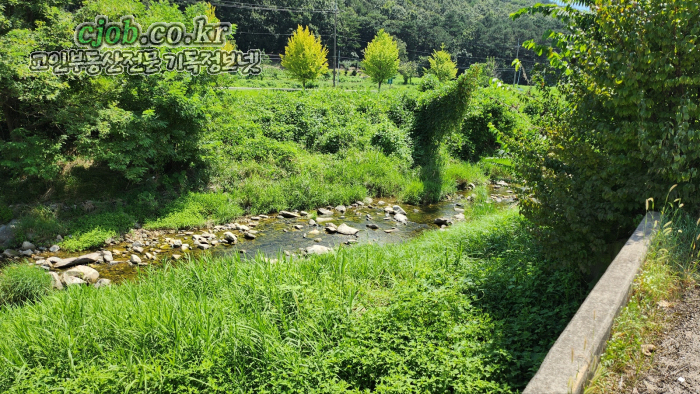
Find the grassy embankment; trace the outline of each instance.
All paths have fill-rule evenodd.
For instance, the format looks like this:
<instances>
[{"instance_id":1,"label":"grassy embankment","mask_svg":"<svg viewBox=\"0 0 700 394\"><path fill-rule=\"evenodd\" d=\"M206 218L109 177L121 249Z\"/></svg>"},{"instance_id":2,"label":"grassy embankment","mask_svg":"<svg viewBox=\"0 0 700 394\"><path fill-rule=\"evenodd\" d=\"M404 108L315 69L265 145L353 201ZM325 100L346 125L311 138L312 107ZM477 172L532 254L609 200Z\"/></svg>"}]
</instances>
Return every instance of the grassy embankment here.
<instances>
[{"instance_id":1,"label":"grassy embankment","mask_svg":"<svg viewBox=\"0 0 700 394\"><path fill-rule=\"evenodd\" d=\"M271 65L264 65L262 74L258 76L254 76L226 75L222 77L223 84L236 88L277 89L302 89L301 83L294 79L283 69L279 66ZM364 75L360 69L354 77L351 72L346 75L345 71L340 71L336 80L336 88L343 90L352 90L370 92L376 93L378 88L377 84L371 81L371 77ZM410 84L405 84L401 75L393 79L393 84L383 83L381 91L407 91L414 90L423 78L417 77L412 79ZM332 74L329 73L315 81L308 84L307 88L313 89L318 88L333 88Z\"/></svg>"},{"instance_id":2,"label":"grassy embankment","mask_svg":"<svg viewBox=\"0 0 700 394\"><path fill-rule=\"evenodd\" d=\"M50 182L31 183L21 180L4 182L6 204L31 203L19 207L15 215L21 217L17 240L20 244L28 235L35 244L52 244L57 233L66 237L61 246L66 250L82 250L99 246L107 239L129 230L137 222L147 228L185 228L228 222L244 214L268 213L286 209L310 209L327 205L348 204L368 196L377 197L396 196L400 201L419 202L426 192L418 168L412 167L411 140L406 133L416 93L383 92L379 94L366 92L347 92L321 89L301 92L215 90L205 103L208 113L208 130L201 142L201 163L190 171L156 177L138 184L130 184L104 167L78 162L67 165L63 175ZM453 193L460 184L486 182L485 170L494 166L471 164L449 158L443 174L441 196ZM48 202L65 203L50 207Z\"/></svg>"},{"instance_id":3,"label":"grassy embankment","mask_svg":"<svg viewBox=\"0 0 700 394\"><path fill-rule=\"evenodd\" d=\"M428 232L408 243L381 247L368 245L328 255L271 264L264 260L240 261L237 257L197 260L174 269L156 270L139 281L105 289L75 288L45 296L39 302L0 309L0 391L9 393L88 392L112 393L133 392L165 393L218 392L342 392L410 393L414 392L513 393L524 386L585 295L585 286L576 270L549 267L515 209L491 213L445 231Z\"/></svg>"},{"instance_id":4,"label":"grassy embankment","mask_svg":"<svg viewBox=\"0 0 700 394\"><path fill-rule=\"evenodd\" d=\"M630 301L617 318L613 327L612 334L592 382L587 386L586 393L591 394L630 391L653 363L653 346L661 339L673 320L667 311L670 306L681 301L685 289L696 285L698 277L697 266L697 241L700 233L699 222L695 221L685 212L677 208L668 207L662 220L662 228L653 241L641 271L635 280Z\"/></svg>"}]
</instances>

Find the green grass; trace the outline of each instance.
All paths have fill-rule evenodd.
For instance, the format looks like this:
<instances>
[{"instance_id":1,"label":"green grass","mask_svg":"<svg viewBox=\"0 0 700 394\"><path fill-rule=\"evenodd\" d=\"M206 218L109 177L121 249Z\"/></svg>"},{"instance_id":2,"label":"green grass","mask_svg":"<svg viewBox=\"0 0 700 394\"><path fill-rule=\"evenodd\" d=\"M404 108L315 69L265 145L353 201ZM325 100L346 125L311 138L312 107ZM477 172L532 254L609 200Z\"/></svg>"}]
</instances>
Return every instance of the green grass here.
<instances>
[{"instance_id":1,"label":"green grass","mask_svg":"<svg viewBox=\"0 0 700 394\"><path fill-rule=\"evenodd\" d=\"M45 393L57 391L76 393L177 393L258 392L393 393L444 392L467 393L514 393L523 387L584 296L583 285L576 271L548 266L515 210L508 210L456 226L445 232L431 232L403 244L381 247L369 245L331 255L270 263L261 258L245 262L235 256L219 259L204 259L151 273L139 281L105 289L75 288L51 294L35 304L0 310L0 391L10 393Z\"/></svg>"},{"instance_id":2,"label":"green grass","mask_svg":"<svg viewBox=\"0 0 700 394\"><path fill-rule=\"evenodd\" d=\"M51 279L43 270L37 267L28 265L11 265L4 268L0 274L0 305L20 305L28 302L37 301L50 292L51 286Z\"/></svg>"},{"instance_id":3,"label":"green grass","mask_svg":"<svg viewBox=\"0 0 700 394\"><path fill-rule=\"evenodd\" d=\"M201 166L155 177L136 184L128 183L104 164L78 158L66 167L57 179L45 182L31 182L19 179L9 182L7 200L16 203L31 201L29 205L20 208L17 246L26 239L40 246L50 246L58 233L65 238L60 247L71 252L100 247L106 239L118 237L138 223L148 229L183 229L225 223L247 214L264 214L281 210L310 209L328 205L350 204L365 197L395 197L408 203L434 202L454 193L468 183L485 183L487 179L479 165L465 163L446 156L444 168L431 172L439 175L424 177L421 168L414 166L412 140L408 133L417 94L414 90L388 89L380 93L323 89L301 92L259 91L232 91L219 89L204 99L208 118L207 130L200 143ZM48 209L46 200L66 203L57 209ZM91 200L91 209L84 209L84 200Z\"/></svg>"},{"instance_id":4,"label":"green grass","mask_svg":"<svg viewBox=\"0 0 700 394\"><path fill-rule=\"evenodd\" d=\"M236 75L221 78L220 84L229 87L239 87L273 89L302 89L302 85L281 68L272 66L265 66L262 76L254 76L244 77ZM373 83L370 78L365 75L345 75L345 71L341 71L336 81L337 89L344 90L357 90L377 93L377 84ZM384 83L382 85L382 92L389 91L397 91L416 90L422 78L413 78L411 84L404 84L401 77L397 76L391 85ZM325 76L323 76L307 86L307 90L321 90L333 88L332 75L330 73Z\"/></svg>"},{"instance_id":5,"label":"green grass","mask_svg":"<svg viewBox=\"0 0 700 394\"><path fill-rule=\"evenodd\" d=\"M65 238L59 245L66 251L79 251L100 247L108 238L116 238L128 231L137 223L148 229L180 229L227 223L246 214L261 214L297 209L312 209L329 205L350 204L367 196L378 197L396 196L404 202L419 203L425 196L424 186L415 169L411 169L406 162L373 149L363 151L352 149L335 155L308 152L291 143L278 143L268 145L277 148L273 159L258 158L254 160L243 157L215 162L217 176L210 181L216 190L205 193L191 192L170 197L154 191L132 191L122 194L123 200L94 201L94 210L86 211L78 204L74 207L52 209L43 205L30 206L19 218L17 245L28 238L36 244L48 246L56 242L55 237L59 234ZM449 161L442 180L441 197L454 193L460 186L470 182L485 183L487 179L477 164ZM266 155L262 149L250 150L259 155Z\"/></svg>"},{"instance_id":6,"label":"green grass","mask_svg":"<svg viewBox=\"0 0 700 394\"><path fill-rule=\"evenodd\" d=\"M669 305L681 301L684 289L694 286L697 280L697 255L696 247L700 229L697 222L679 208L667 208L661 223L663 227L653 240L641 271L634 282L630 301L615 321L607 348L602 357L593 379L586 389L587 394L629 391L635 386L639 378L652 366L653 356L642 351L642 345L653 345L665 334L671 320L665 308L658 304L663 301Z\"/></svg>"},{"instance_id":7,"label":"green grass","mask_svg":"<svg viewBox=\"0 0 700 394\"><path fill-rule=\"evenodd\" d=\"M229 222L239 217L243 214L243 210L232 200L231 196L225 193L190 193L168 204L156 219L149 220L145 223L144 228L151 229L157 229L161 228L170 229L177 229L197 227L203 227L209 224L217 224Z\"/></svg>"}]
</instances>

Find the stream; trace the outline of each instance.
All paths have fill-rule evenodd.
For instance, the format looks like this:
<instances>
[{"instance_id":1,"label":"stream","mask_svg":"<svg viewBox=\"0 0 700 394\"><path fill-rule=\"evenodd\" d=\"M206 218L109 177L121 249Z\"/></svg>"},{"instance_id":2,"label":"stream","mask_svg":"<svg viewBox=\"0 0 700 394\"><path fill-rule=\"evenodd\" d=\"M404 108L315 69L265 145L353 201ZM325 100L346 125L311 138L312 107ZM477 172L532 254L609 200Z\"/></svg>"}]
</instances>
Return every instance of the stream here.
<instances>
[{"instance_id":1,"label":"stream","mask_svg":"<svg viewBox=\"0 0 700 394\"><path fill-rule=\"evenodd\" d=\"M284 218L279 215L261 215L241 218L234 223L193 230L151 230L135 229L116 240L106 243L102 251L86 255L100 255L102 259L86 264L98 271L100 278L116 283L137 277L142 268L149 266L161 266L167 261L176 261L202 253L209 253L213 256L224 256L237 253L251 259L260 253L271 259L276 259L282 254L300 256L306 254L306 248L316 245L332 249L342 244L384 244L401 242L414 238L424 231L446 227L435 224L437 218L447 219L453 222L469 220L470 205L474 198L473 191L468 190L453 194L449 200L427 205L397 204L393 198L370 199L347 206L345 213L333 208L329 214L323 215L319 212L293 212L284 214L299 214L298 218ZM60 251L56 253L43 252L33 256L37 264L50 271L60 274L67 269L60 263L85 254ZM504 206L517 203L517 198L508 184L501 182L488 186L490 198L486 203ZM354 235L343 235L339 233L331 233L325 228L330 223L339 226L343 224L359 231ZM384 212L387 208L391 211L396 204L405 212L407 223L398 223L394 214ZM236 243L226 242L226 232L236 235ZM191 249L184 251L180 244L187 244ZM253 233L254 237L246 236L246 232ZM134 262L132 255L139 257ZM243 225L243 230L235 230ZM204 240L201 246L196 244Z\"/></svg>"}]
</instances>

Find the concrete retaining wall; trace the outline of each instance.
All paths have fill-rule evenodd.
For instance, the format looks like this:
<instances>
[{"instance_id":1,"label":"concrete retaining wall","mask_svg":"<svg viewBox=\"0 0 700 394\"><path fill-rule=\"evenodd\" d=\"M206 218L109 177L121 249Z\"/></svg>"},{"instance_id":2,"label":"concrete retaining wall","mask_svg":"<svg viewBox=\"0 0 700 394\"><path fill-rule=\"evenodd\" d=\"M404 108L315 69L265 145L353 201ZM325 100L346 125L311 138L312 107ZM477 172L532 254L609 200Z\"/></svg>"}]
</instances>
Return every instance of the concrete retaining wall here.
<instances>
[{"instance_id":1,"label":"concrete retaining wall","mask_svg":"<svg viewBox=\"0 0 700 394\"><path fill-rule=\"evenodd\" d=\"M594 372L600 356L604 350L614 321L620 311L628 302L632 284L646 256L650 241L659 226L659 213L649 212L603 275L551 349L536 374L526 387L523 394L582 394L584 386Z\"/></svg>"}]
</instances>

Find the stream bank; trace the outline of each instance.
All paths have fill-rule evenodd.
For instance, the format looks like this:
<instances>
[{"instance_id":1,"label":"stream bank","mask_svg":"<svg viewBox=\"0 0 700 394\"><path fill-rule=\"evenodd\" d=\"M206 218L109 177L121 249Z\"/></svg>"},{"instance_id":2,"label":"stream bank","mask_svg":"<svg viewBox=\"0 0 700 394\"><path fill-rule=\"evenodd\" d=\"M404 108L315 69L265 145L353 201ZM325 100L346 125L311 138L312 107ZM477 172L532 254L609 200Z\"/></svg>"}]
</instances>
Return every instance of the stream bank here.
<instances>
[{"instance_id":1,"label":"stream bank","mask_svg":"<svg viewBox=\"0 0 700 394\"><path fill-rule=\"evenodd\" d=\"M296 211L283 211L274 215L261 215L244 217L234 222L203 229L179 230L155 230L135 229L117 239L109 239L101 250L86 254L64 252L56 245L42 251L26 241L20 251L7 250L2 254L6 259L18 260L30 258L53 276L55 288L88 283L99 286L134 279L145 266L162 266L165 262L186 259L201 253L210 253L216 257L238 252L249 259L260 253L273 260L282 255L301 256L311 253L325 253L340 245L397 243L412 239L424 231L441 229L455 222L467 220L477 203L472 189L455 194L445 201L428 205L397 204L395 199L374 200L368 197L349 206L324 207L312 212ZM499 182L488 187L489 197L484 204L500 207L518 203L516 195L507 183Z\"/></svg>"}]
</instances>

